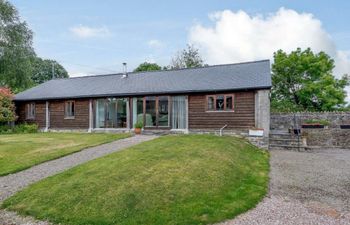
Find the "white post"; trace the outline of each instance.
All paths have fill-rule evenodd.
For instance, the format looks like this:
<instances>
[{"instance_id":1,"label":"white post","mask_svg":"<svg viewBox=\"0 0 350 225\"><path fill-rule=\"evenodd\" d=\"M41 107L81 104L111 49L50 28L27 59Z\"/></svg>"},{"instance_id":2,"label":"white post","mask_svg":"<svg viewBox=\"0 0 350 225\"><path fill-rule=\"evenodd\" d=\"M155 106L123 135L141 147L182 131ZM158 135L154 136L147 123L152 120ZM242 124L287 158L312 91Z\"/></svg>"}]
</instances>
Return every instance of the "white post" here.
<instances>
[{"instance_id":1,"label":"white post","mask_svg":"<svg viewBox=\"0 0 350 225\"><path fill-rule=\"evenodd\" d=\"M127 98L126 110L127 118L127 128L130 129L130 119L131 115L130 110L130 100L132 100L132 98Z\"/></svg>"},{"instance_id":2,"label":"white post","mask_svg":"<svg viewBox=\"0 0 350 225\"><path fill-rule=\"evenodd\" d=\"M50 102L46 101L46 116L45 123L46 121L45 128L44 132L48 132L50 124L49 111L49 103Z\"/></svg>"},{"instance_id":3,"label":"white post","mask_svg":"<svg viewBox=\"0 0 350 225\"><path fill-rule=\"evenodd\" d=\"M186 125L185 134L188 134L189 132L189 105L188 100L189 96L187 96L185 97L186 113Z\"/></svg>"},{"instance_id":4,"label":"white post","mask_svg":"<svg viewBox=\"0 0 350 225\"><path fill-rule=\"evenodd\" d=\"M89 127L88 132L91 133L93 128L93 112L92 105L92 101L90 98L89 103Z\"/></svg>"}]
</instances>

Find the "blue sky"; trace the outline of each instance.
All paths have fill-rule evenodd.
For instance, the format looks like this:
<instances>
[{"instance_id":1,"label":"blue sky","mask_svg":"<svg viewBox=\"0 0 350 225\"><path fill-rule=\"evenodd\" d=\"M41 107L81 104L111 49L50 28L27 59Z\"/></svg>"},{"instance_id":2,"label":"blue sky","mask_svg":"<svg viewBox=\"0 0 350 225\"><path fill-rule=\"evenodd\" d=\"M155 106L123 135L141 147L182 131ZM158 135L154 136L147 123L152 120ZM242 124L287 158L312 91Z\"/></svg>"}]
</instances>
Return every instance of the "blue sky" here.
<instances>
[{"instance_id":1,"label":"blue sky","mask_svg":"<svg viewBox=\"0 0 350 225\"><path fill-rule=\"evenodd\" d=\"M254 34L258 34L262 27L274 26L275 22L289 17L285 11L283 16L279 17L275 14L283 7L301 16L305 13L312 14L312 18L305 21L311 21L310 26L306 26L300 31L291 31L291 34L282 32L280 27L276 31L281 39L298 34L297 38L304 39L304 34L310 36L324 36L320 40L308 39L308 41L318 43L314 48L323 50L323 46L330 54L338 57L338 51L341 50L344 69L340 73L345 73L349 67L350 37L350 12L350 1L271 1L251 0L229 1L225 0L197 1L159 1L151 0L147 1L77 0L51 0L47 1L37 0L12 0L11 2L17 7L22 18L27 21L30 27L34 32L34 46L38 55L44 58L56 59L67 69L72 76L88 74L109 73L122 71L121 62L127 62L130 70L140 63L146 61L156 62L161 65L167 65L174 54L189 42L197 44L210 64L215 63L223 63L272 57L274 46L268 46L258 51L262 54L256 54L248 51L255 51L255 46L265 46L264 42L256 42L254 46L246 46L244 51L240 50L240 55L228 53L221 57L213 57L213 47L223 38L229 37L223 32L218 32L209 40L205 40L204 36L222 20L229 24L226 26L234 32L237 22L230 25L230 20L236 20L239 9L252 18L243 20L248 23L255 24L253 17L260 19L265 25L253 25L253 29L260 29L247 34L231 34L247 38L242 40L237 39L238 45L231 48L231 53L240 45L238 41L247 42L253 42L248 38L254 38ZM223 12L228 11L227 19L222 15L215 19L208 18L215 12ZM321 27L309 33L310 27L317 26L317 21L321 22ZM270 31L262 40L272 40ZM273 23L269 19L270 15L276 15ZM299 44L308 46L308 42ZM220 54L226 50L223 46ZM282 47L290 45L286 42Z\"/></svg>"}]
</instances>

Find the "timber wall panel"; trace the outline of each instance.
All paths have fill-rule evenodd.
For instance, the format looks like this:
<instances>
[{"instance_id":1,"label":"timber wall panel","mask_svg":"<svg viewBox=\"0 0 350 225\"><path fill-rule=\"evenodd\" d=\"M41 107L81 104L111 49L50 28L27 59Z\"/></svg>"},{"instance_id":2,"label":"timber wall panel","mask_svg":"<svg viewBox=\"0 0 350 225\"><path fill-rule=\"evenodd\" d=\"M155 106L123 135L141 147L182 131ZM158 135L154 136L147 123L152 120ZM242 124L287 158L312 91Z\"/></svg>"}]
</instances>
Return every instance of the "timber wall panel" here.
<instances>
[{"instance_id":1,"label":"timber wall panel","mask_svg":"<svg viewBox=\"0 0 350 225\"><path fill-rule=\"evenodd\" d=\"M75 100L75 115L74 119L65 119L64 117L65 105L65 101L50 101L50 128L55 129L88 129L89 125L89 101L88 99L84 99L82 100Z\"/></svg>"},{"instance_id":2,"label":"timber wall panel","mask_svg":"<svg viewBox=\"0 0 350 225\"><path fill-rule=\"evenodd\" d=\"M226 124L228 125L227 129L231 129L244 128L254 127L255 123L255 91L249 92L225 93L221 94L234 94L234 112L206 112L206 96L208 96L204 94L198 95L189 95L189 129L199 129L203 130L207 129L211 130L215 129L219 129Z\"/></svg>"},{"instance_id":3,"label":"timber wall panel","mask_svg":"<svg viewBox=\"0 0 350 225\"><path fill-rule=\"evenodd\" d=\"M23 123L25 122L30 124L32 123L36 123L39 127L40 128L44 128L46 125L46 120L45 122L46 116L46 110L45 112L46 107L46 103L44 102L35 102L35 119L26 119L26 102L16 103L16 112L18 117L17 122L19 123Z\"/></svg>"}]
</instances>

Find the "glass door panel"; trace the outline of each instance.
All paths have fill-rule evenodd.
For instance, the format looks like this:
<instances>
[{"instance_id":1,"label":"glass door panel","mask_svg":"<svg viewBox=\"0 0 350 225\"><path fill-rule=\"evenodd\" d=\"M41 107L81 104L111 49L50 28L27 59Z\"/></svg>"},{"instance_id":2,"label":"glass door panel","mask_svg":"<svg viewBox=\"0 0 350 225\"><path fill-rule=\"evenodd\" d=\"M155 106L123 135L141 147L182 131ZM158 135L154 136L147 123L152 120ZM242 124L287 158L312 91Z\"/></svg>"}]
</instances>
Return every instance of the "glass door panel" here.
<instances>
[{"instance_id":1,"label":"glass door panel","mask_svg":"<svg viewBox=\"0 0 350 225\"><path fill-rule=\"evenodd\" d=\"M187 127L187 114L186 101L186 97L184 96L175 96L173 97L172 98L172 129L186 129Z\"/></svg>"},{"instance_id":2,"label":"glass door panel","mask_svg":"<svg viewBox=\"0 0 350 225\"><path fill-rule=\"evenodd\" d=\"M135 125L138 121L142 121L143 123L143 98L133 98L133 108L132 106L133 113L133 128Z\"/></svg>"},{"instance_id":3,"label":"glass door panel","mask_svg":"<svg viewBox=\"0 0 350 225\"><path fill-rule=\"evenodd\" d=\"M151 127L156 126L157 118L156 101L156 97L150 96L151 97L146 97L146 101L145 102L146 106L145 115L145 123L144 121L145 126Z\"/></svg>"},{"instance_id":4,"label":"glass door panel","mask_svg":"<svg viewBox=\"0 0 350 225\"><path fill-rule=\"evenodd\" d=\"M125 98L120 98L122 99L117 99L117 105L116 122L116 128L126 128L127 126L127 99Z\"/></svg>"},{"instance_id":5,"label":"glass door panel","mask_svg":"<svg viewBox=\"0 0 350 225\"><path fill-rule=\"evenodd\" d=\"M95 126L97 128L104 128L105 126L105 99L100 99L96 100L96 109Z\"/></svg>"},{"instance_id":6,"label":"glass door panel","mask_svg":"<svg viewBox=\"0 0 350 225\"><path fill-rule=\"evenodd\" d=\"M158 99L158 126L165 127L169 126L169 111L168 113L169 107L169 100L168 96L159 96Z\"/></svg>"}]
</instances>

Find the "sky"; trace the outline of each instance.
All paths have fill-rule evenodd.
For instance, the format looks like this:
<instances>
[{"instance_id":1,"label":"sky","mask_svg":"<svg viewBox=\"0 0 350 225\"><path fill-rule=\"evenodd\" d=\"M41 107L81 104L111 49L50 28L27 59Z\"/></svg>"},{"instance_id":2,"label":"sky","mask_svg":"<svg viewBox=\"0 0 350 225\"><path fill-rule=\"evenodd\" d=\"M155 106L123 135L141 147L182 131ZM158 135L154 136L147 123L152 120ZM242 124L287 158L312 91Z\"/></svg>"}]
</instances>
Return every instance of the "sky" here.
<instances>
[{"instance_id":1,"label":"sky","mask_svg":"<svg viewBox=\"0 0 350 225\"><path fill-rule=\"evenodd\" d=\"M151 0L146 1L80 0L50 0L46 1L38 0L12 0L22 19L26 21L34 33L34 47L38 56L56 60L65 67L71 76L113 73L122 71L122 63L127 62L129 71L134 69L137 65L145 61L158 63L162 66L168 65L176 52L186 47L188 43L194 44L200 51L205 61L208 65L267 59L272 59L273 53L279 49L289 52L299 47L305 48L310 47L315 51L324 51L335 59L336 67L333 73L338 77L346 73L350 74L350 28L348 24L350 20L350 1L342 0L335 1L315 0L292 1L230 0L192 0L161 1Z\"/></svg>"}]
</instances>

